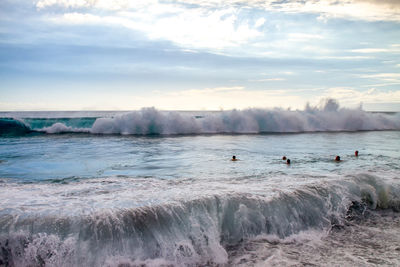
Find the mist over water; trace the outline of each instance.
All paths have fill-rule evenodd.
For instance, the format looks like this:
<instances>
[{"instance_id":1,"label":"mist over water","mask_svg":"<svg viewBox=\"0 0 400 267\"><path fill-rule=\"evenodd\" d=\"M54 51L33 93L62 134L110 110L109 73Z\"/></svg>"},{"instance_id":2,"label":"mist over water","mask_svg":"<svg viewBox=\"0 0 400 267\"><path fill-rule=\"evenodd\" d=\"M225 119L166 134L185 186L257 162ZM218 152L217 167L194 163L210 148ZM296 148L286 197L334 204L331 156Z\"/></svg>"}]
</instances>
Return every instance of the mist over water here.
<instances>
[{"instance_id":1,"label":"mist over water","mask_svg":"<svg viewBox=\"0 0 400 267\"><path fill-rule=\"evenodd\" d=\"M214 112L164 112L152 108L123 114L86 114L70 116L48 113L46 118L11 116L1 119L0 160L0 265L29 266L206 266L233 266L310 264L375 265L397 266L400 258L396 238L390 238L399 231L400 189L400 136L398 115L374 114L360 110L340 109L335 101L328 102L324 107L309 107L302 111L252 109L240 111ZM281 156L290 157L292 164L287 166ZM334 162L335 155L341 155L342 162ZM235 162L229 160L235 154L239 160ZM354 156L354 150L359 150L359 157Z\"/></svg>"}]
</instances>

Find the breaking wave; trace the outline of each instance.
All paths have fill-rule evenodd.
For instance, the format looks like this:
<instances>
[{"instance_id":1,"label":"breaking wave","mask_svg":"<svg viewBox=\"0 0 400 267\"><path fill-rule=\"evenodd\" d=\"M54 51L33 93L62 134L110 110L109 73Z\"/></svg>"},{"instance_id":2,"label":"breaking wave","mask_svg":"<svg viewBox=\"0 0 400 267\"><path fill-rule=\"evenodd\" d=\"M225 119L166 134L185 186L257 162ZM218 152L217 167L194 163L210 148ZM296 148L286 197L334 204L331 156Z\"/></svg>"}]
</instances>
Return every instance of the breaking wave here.
<instances>
[{"instance_id":1,"label":"breaking wave","mask_svg":"<svg viewBox=\"0 0 400 267\"><path fill-rule=\"evenodd\" d=\"M400 195L399 188L386 184L375 176L365 174L345 181L328 182L324 184L306 186L291 192L283 192L271 199L242 194L215 195L174 203L134 208L102 210L86 214L70 216L61 216L46 214L25 213L22 217L17 210L4 209L0 215L0 264L12 266L105 266L153 265L168 264L182 266L194 266L210 264L226 264L228 260L227 247L257 236L265 234L283 238L308 230L329 231L334 225L342 225L350 210L358 210L361 214L364 209L390 208L400 210Z\"/></svg>"},{"instance_id":2,"label":"breaking wave","mask_svg":"<svg viewBox=\"0 0 400 267\"><path fill-rule=\"evenodd\" d=\"M21 135L26 134L32 132L32 129L22 121L17 119L7 118L1 118L0 121L0 136L5 135Z\"/></svg>"},{"instance_id":3,"label":"breaking wave","mask_svg":"<svg viewBox=\"0 0 400 267\"><path fill-rule=\"evenodd\" d=\"M145 108L141 110L119 115L109 118L80 118L57 120L48 118L44 127L37 127L41 124L33 119L25 123L30 126L31 130L53 134L58 133L74 133L79 132L97 134L147 135L170 135L193 134L229 134L272 133L276 132L283 133L308 132L335 131L393 130L400 130L400 113L392 115L366 112L360 109L352 109L340 108L336 101L330 99L320 108L307 106L304 111L294 111L279 109L268 110L264 109L257 109L237 110L205 113L200 116L181 112L171 112L159 111L154 108ZM21 124L21 133L26 133L26 125ZM10 129L6 127L2 131L6 132ZM54 122L50 126L49 122Z\"/></svg>"}]
</instances>

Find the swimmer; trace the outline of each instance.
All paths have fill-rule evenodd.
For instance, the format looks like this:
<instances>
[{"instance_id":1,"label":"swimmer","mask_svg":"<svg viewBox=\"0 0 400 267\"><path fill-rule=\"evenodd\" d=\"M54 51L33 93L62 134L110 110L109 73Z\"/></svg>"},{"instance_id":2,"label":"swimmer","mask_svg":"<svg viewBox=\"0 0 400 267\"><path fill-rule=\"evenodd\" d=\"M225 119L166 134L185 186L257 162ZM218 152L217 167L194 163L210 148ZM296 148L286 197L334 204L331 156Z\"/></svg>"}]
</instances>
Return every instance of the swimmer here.
<instances>
[{"instance_id":1,"label":"swimmer","mask_svg":"<svg viewBox=\"0 0 400 267\"><path fill-rule=\"evenodd\" d=\"M234 157L233 155L231 161L237 161L235 154Z\"/></svg>"},{"instance_id":2,"label":"swimmer","mask_svg":"<svg viewBox=\"0 0 400 267\"><path fill-rule=\"evenodd\" d=\"M336 156L335 159L335 161L339 162L340 160L341 162L340 156Z\"/></svg>"},{"instance_id":3,"label":"swimmer","mask_svg":"<svg viewBox=\"0 0 400 267\"><path fill-rule=\"evenodd\" d=\"M290 165L291 162L290 159L287 159L286 164L289 165Z\"/></svg>"},{"instance_id":4,"label":"swimmer","mask_svg":"<svg viewBox=\"0 0 400 267\"><path fill-rule=\"evenodd\" d=\"M282 160L286 160L287 159L285 155L284 157L283 155Z\"/></svg>"},{"instance_id":5,"label":"swimmer","mask_svg":"<svg viewBox=\"0 0 400 267\"><path fill-rule=\"evenodd\" d=\"M355 156L358 157L359 151L357 149L355 152Z\"/></svg>"}]
</instances>

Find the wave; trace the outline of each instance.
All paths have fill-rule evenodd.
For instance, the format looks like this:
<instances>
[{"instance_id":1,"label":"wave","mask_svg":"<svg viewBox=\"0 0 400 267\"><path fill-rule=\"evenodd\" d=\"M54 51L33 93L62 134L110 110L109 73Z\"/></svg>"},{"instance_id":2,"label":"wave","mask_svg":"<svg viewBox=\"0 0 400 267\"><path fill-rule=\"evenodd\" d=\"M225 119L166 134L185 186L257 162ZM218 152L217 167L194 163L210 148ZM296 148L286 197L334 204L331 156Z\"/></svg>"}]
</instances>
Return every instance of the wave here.
<instances>
[{"instance_id":1,"label":"wave","mask_svg":"<svg viewBox=\"0 0 400 267\"><path fill-rule=\"evenodd\" d=\"M17 136L29 134L34 133L48 133L52 134L61 133L71 133L90 132L90 128L93 124L97 118L87 117L83 117L81 118L15 118L0 118L0 136Z\"/></svg>"},{"instance_id":2,"label":"wave","mask_svg":"<svg viewBox=\"0 0 400 267\"><path fill-rule=\"evenodd\" d=\"M295 111L279 109L268 110L264 109L253 109L213 112L196 115L180 112L167 112L159 111L154 108L145 108L141 110L119 115L109 118L81 118L67 119L25 120L25 124L30 126L31 130L47 133L75 133L79 132L97 134L147 135L171 135L194 134L243 134L276 133L314 132L337 131L395 130L400 130L400 113L392 115L366 112L360 109L352 109L340 108L335 100L328 99L323 107L311 107L307 105L304 111Z\"/></svg>"},{"instance_id":3,"label":"wave","mask_svg":"<svg viewBox=\"0 0 400 267\"><path fill-rule=\"evenodd\" d=\"M1 118L0 121L0 136L7 135L23 135L32 132L32 129L22 121L17 119L7 118Z\"/></svg>"},{"instance_id":4,"label":"wave","mask_svg":"<svg viewBox=\"0 0 400 267\"><path fill-rule=\"evenodd\" d=\"M287 133L306 132L329 131L352 131L375 130L400 130L400 117L398 114L393 116L381 114L374 114L359 110L341 109L337 110L317 109L308 109L304 111L293 111L277 109L275 110L249 109L241 111L236 110L209 114L199 118L182 115L176 112L171 112L163 113L153 108L149 108L112 118L100 118L96 120L90 131L91 133L102 134L150 135L154 134L161 135L192 134L215 134L226 133L230 134L267 133Z\"/></svg>"},{"instance_id":5,"label":"wave","mask_svg":"<svg viewBox=\"0 0 400 267\"><path fill-rule=\"evenodd\" d=\"M273 235L280 239L308 230L328 231L336 225L343 225L349 213L360 214L366 209L400 209L400 188L385 183L377 177L365 174L345 181L328 182L324 184L306 186L292 192L283 192L277 197L269 199L246 194L237 194L215 195L177 203L132 208L105 210L75 216L37 215L25 212L21 214L16 211L5 209L0 213L0 264L20 266L98 266L161 265L194 266L216 264L226 264L228 261L226 248L259 235Z\"/></svg>"}]
</instances>

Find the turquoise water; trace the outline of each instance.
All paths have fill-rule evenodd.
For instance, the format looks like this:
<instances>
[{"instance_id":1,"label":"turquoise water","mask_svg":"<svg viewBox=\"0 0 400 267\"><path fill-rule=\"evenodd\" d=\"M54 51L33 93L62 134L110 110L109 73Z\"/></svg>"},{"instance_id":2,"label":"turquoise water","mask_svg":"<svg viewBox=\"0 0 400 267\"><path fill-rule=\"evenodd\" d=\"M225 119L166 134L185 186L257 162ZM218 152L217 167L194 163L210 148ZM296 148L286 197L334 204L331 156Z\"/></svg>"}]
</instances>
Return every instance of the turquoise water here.
<instances>
[{"instance_id":1,"label":"turquoise water","mask_svg":"<svg viewBox=\"0 0 400 267\"><path fill-rule=\"evenodd\" d=\"M276 173L299 174L303 172L324 174L349 172L361 170L370 171L398 169L400 142L400 131L381 131L379 132L328 133L276 134L250 135L218 135L196 136L153 137L117 136L96 136L85 134L42 135L4 138L0 138L0 157L2 161L0 167L0 176L26 182L71 178L91 178L121 175L170 179L188 178L193 179L228 179L246 176L270 176ZM286 166L282 160L283 155L291 159L291 166ZM241 160L233 164L229 160L234 154ZM340 155L343 162L337 163L333 161L336 155ZM360 155L357 159L353 155L355 150L360 150Z\"/></svg>"}]
</instances>

